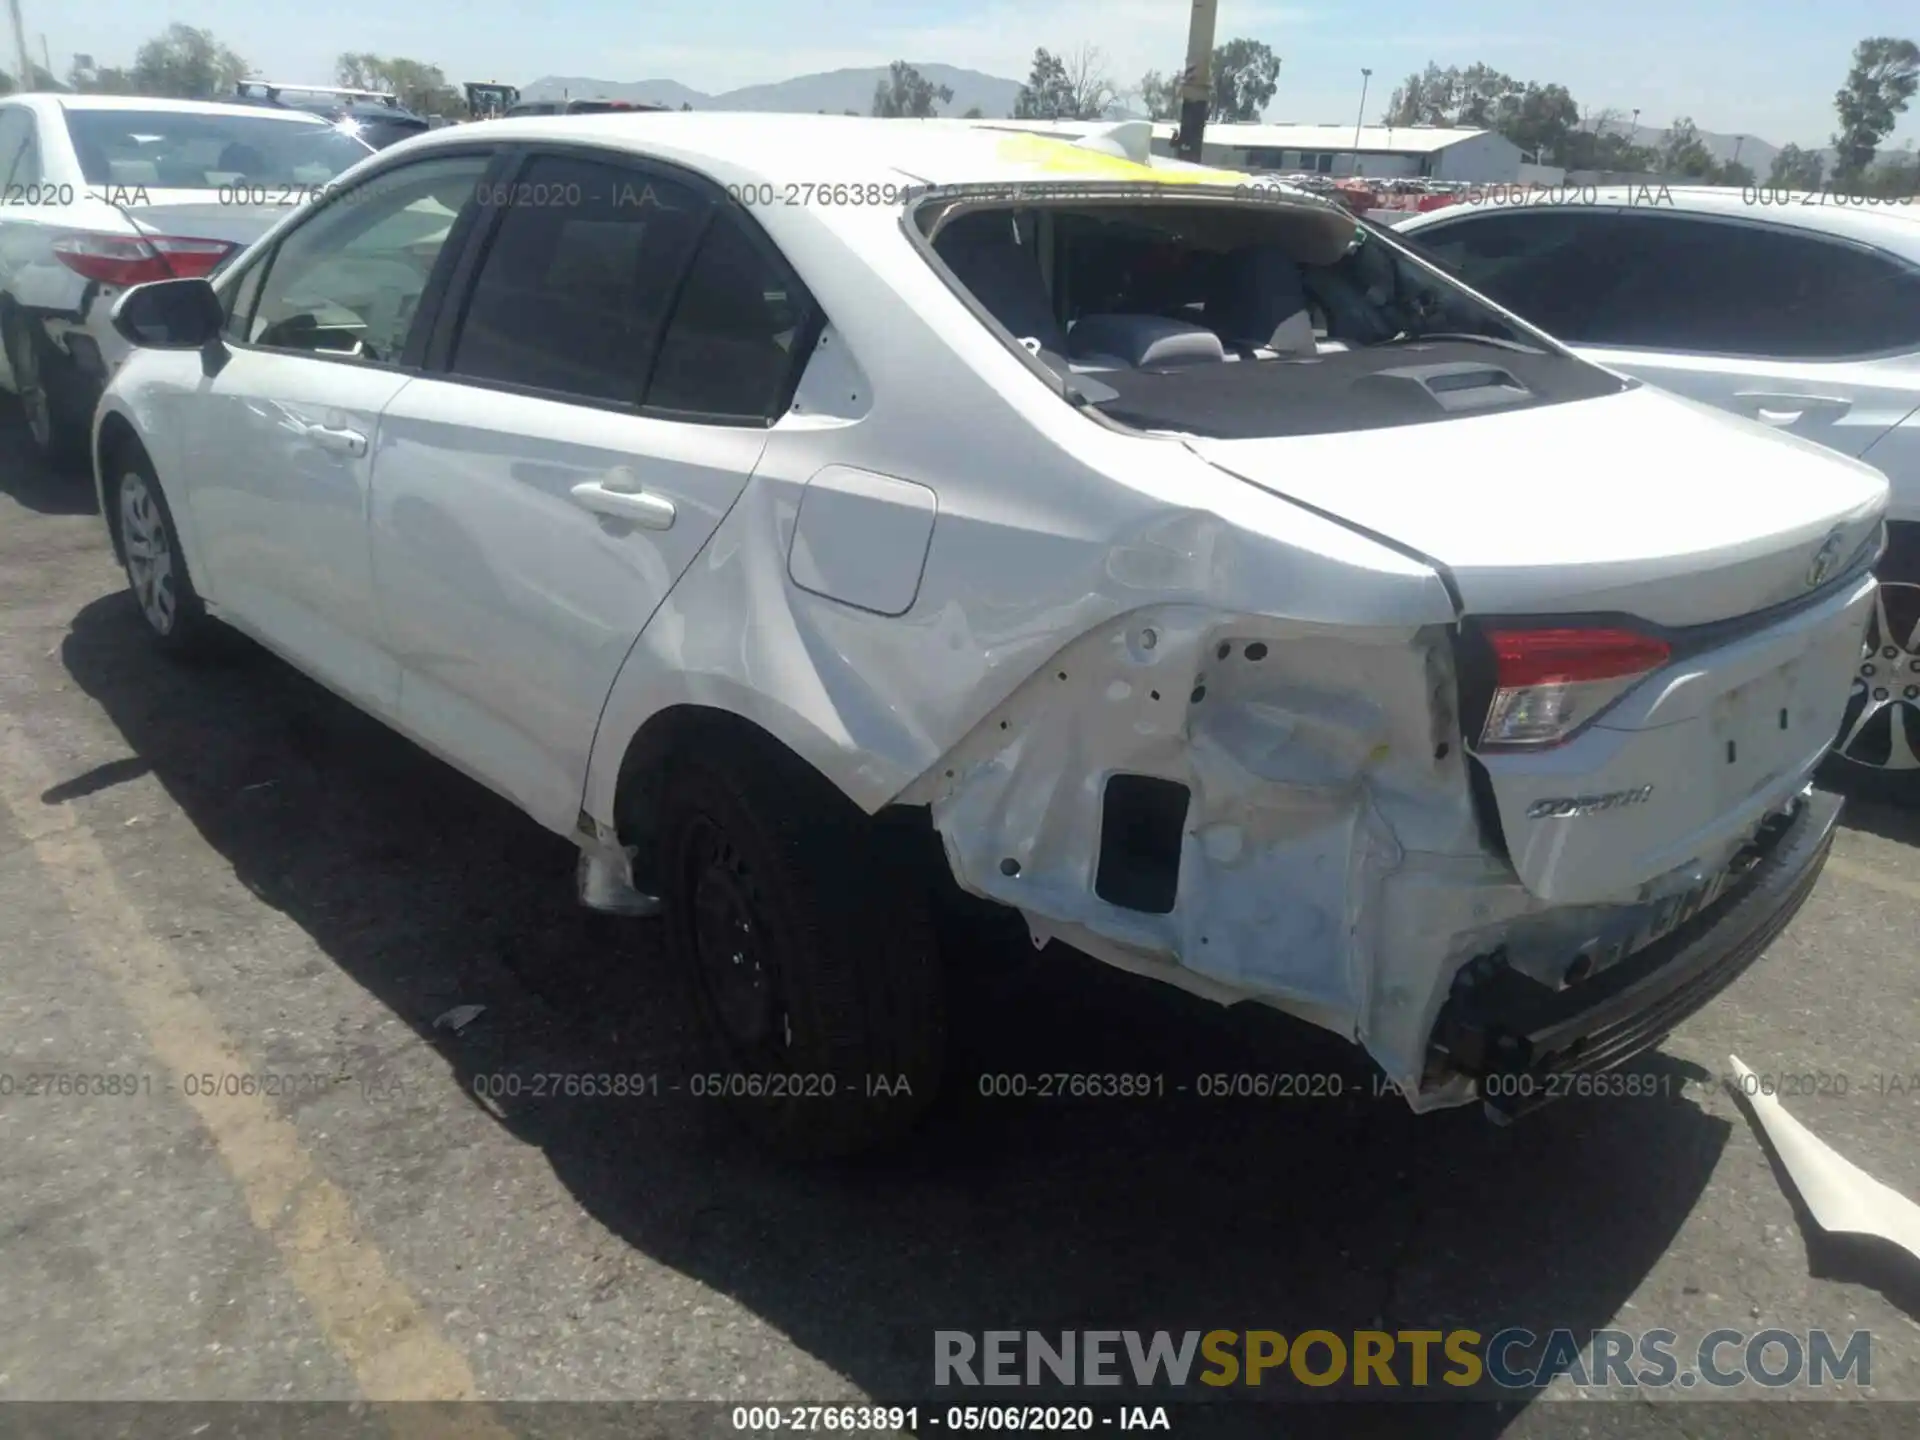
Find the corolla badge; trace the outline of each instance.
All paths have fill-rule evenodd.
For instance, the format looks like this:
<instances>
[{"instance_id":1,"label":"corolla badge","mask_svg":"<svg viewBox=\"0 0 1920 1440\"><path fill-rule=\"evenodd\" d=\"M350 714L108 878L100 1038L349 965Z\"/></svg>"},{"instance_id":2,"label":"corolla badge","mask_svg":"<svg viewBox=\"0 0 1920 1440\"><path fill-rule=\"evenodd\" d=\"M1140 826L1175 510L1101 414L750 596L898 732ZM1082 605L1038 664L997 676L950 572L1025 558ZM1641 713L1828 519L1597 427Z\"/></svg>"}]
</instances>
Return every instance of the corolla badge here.
<instances>
[{"instance_id":1,"label":"corolla badge","mask_svg":"<svg viewBox=\"0 0 1920 1440\"><path fill-rule=\"evenodd\" d=\"M1643 803L1650 799L1653 789L1650 784L1638 788L1592 795L1543 799L1531 804L1526 813L1528 819L1567 818L1597 813Z\"/></svg>"},{"instance_id":2,"label":"corolla badge","mask_svg":"<svg viewBox=\"0 0 1920 1440\"><path fill-rule=\"evenodd\" d=\"M1807 589L1817 588L1829 577L1840 560L1844 539L1844 530L1836 527L1826 538L1813 557L1807 576Z\"/></svg>"}]
</instances>

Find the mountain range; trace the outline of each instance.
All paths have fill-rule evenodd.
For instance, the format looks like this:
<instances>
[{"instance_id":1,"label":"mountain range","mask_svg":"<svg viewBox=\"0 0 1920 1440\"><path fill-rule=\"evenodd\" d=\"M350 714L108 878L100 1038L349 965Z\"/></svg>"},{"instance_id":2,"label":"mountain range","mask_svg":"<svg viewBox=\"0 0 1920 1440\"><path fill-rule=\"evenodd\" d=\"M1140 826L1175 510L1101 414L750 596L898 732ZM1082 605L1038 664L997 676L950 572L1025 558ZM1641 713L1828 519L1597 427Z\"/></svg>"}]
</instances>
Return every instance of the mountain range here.
<instances>
[{"instance_id":1,"label":"mountain range","mask_svg":"<svg viewBox=\"0 0 1920 1440\"><path fill-rule=\"evenodd\" d=\"M577 76L545 76L522 88L523 98L530 100L570 98L623 100L697 109L797 113L870 113L875 87L888 79L888 67L876 66L822 72L715 94L699 91L668 78L620 82ZM1022 82L953 66L931 63L914 66L930 83L952 89L952 100L938 108L941 115L960 116L975 108L989 118L1009 116L1022 89ZM1737 159L1764 181L1780 147L1758 137L1700 130L1698 136L1716 160L1723 163ZM1609 133L1631 133L1633 144L1658 149L1665 141L1666 130L1616 122L1607 126ZM1115 118L1130 118L1138 112L1115 111ZM1821 150L1831 168L1833 152Z\"/></svg>"},{"instance_id":2,"label":"mountain range","mask_svg":"<svg viewBox=\"0 0 1920 1440\"><path fill-rule=\"evenodd\" d=\"M837 114L850 110L862 115L870 113L876 86L888 79L887 66L835 70L713 94L697 91L669 78L616 82L587 77L547 76L521 87L523 100L605 99L719 110ZM951 87L953 100L939 108L942 115L959 116L976 107L987 117L1006 117L1015 105L1023 83L949 65L928 63L914 66L932 85Z\"/></svg>"}]
</instances>

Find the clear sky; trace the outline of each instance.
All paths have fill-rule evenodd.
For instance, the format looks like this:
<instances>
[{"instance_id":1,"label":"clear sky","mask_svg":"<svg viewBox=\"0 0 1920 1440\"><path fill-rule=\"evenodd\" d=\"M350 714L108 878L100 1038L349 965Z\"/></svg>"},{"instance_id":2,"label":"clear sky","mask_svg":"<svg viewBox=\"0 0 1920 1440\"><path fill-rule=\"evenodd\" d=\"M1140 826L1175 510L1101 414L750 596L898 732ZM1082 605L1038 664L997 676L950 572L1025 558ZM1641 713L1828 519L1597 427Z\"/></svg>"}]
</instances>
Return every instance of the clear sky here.
<instances>
[{"instance_id":1,"label":"clear sky","mask_svg":"<svg viewBox=\"0 0 1920 1440\"><path fill-rule=\"evenodd\" d=\"M451 81L495 79L520 85L552 73L621 81L668 77L709 93L809 72L906 60L949 63L1023 80L1034 48L1098 47L1112 76L1129 88L1146 69L1174 70L1182 60L1188 0L631 0L72 0L21 0L30 44L38 59L42 34L62 76L77 52L104 64L128 64L140 43L176 20L210 29L272 79L328 79L337 53L350 50L404 56L439 65ZM1542 0L1368 0L1364 3L1219 0L1218 39L1246 35L1268 43L1284 62L1268 120L1346 123L1359 106L1362 67L1372 67L1368 120L1403 76L1426 65L1484 62L1524 80L1565 84L1584 108L1640 109L1643 126L1689 114L1702 129L1812 145L1825 144L1835 124L1832 101L1858 39L1881 33L1920 39L1920 6L1908 0L1621 0L1573 5ZM1893 142L1920 135L1920 100Z\"/></svg>"}]
</instances>

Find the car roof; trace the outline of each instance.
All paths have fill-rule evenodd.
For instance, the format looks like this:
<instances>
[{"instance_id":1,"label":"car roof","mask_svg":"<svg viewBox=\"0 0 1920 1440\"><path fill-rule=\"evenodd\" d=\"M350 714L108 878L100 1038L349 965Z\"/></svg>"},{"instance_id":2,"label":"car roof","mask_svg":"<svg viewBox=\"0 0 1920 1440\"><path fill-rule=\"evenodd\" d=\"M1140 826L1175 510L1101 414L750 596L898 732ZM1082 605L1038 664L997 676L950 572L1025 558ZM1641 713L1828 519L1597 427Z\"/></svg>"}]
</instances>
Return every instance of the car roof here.
<instances>
[{"instance_id":1,"label":"car roof","mask_svg":"<svg viewBox=\"0 0 1920 1440\"><path fill-rule=\"evenodd\" d=\"M1909 196L1879 203L1850 201L1827 191L1803 191L1771 186L1672 186L1651 184L1595 187L1575 185L1539 188L1488 186L1480 200L1471 198L1408 218L1393 227L1397 233L1412 234L1474 210L1489 214L1526 210L1619 209L1751 220L1859 241L1891 250L1920 262L1920 202Z\"/></svg>"},{"instance_id":2,"label":"car roof","mask_svg":"<svg viewBox=\"0 0 1920 1440\"><path fill-rule=\"evenodd\" d=\"M411 155L431 145L470 143L475 139L588 143L678 162L728 184L817 185L821 183L877 182L939 186L1037 181L1140 182L1202 180L1231 185L1255 180L1246 172L1190 166L1156 156L1150 168L1060 137L1014 128L998 129L959 119L903 119L741 112L625 112L505 118L489 121L482 132L459 126L408 142Z\"/></svg>"},{"instance_id":3,"label":"car roof","mask_svg":"<svg viewBox=\"0 0 1920 1440\"><path fill-rule=\"evenodd\" d=\"M278 109L274 107L252 104L130 96L116 96L89 94L61 94L48 97L64 110L81 111L119 111L191 113L213 115L246 115L280 119L306 124L325 124L325 120L307 111Z\"/></svg>"}]
</instances>

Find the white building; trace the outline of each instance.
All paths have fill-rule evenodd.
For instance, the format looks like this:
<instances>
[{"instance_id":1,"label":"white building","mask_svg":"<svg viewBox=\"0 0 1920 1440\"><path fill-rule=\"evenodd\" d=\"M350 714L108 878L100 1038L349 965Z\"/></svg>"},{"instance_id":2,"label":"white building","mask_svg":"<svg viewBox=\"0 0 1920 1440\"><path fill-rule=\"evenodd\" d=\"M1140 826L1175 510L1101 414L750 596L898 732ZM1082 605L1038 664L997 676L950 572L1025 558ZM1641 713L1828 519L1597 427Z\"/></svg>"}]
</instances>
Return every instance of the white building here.
<instances>
[{"instance_id":1,"label":"white building","mask_svg":"<svg viewBox=\"0 0 1920 1440\"><path fill-rule=\"evenodd\" d=\"M1352 125L1242 124L1215 123L1206 128L1202 161L1242 169L1319 173L1335 177L1358 175L1369 179L1424 178L1471 183L1508 183L1528 178L1521 150L1505 137L1491 130L1372 126L1356 128ZM1170 151L1174 126L1155 127L1165 131L1165 144ZM1156 150L1163 143L1156 133Z\"/></svg>"}]
</instances>

